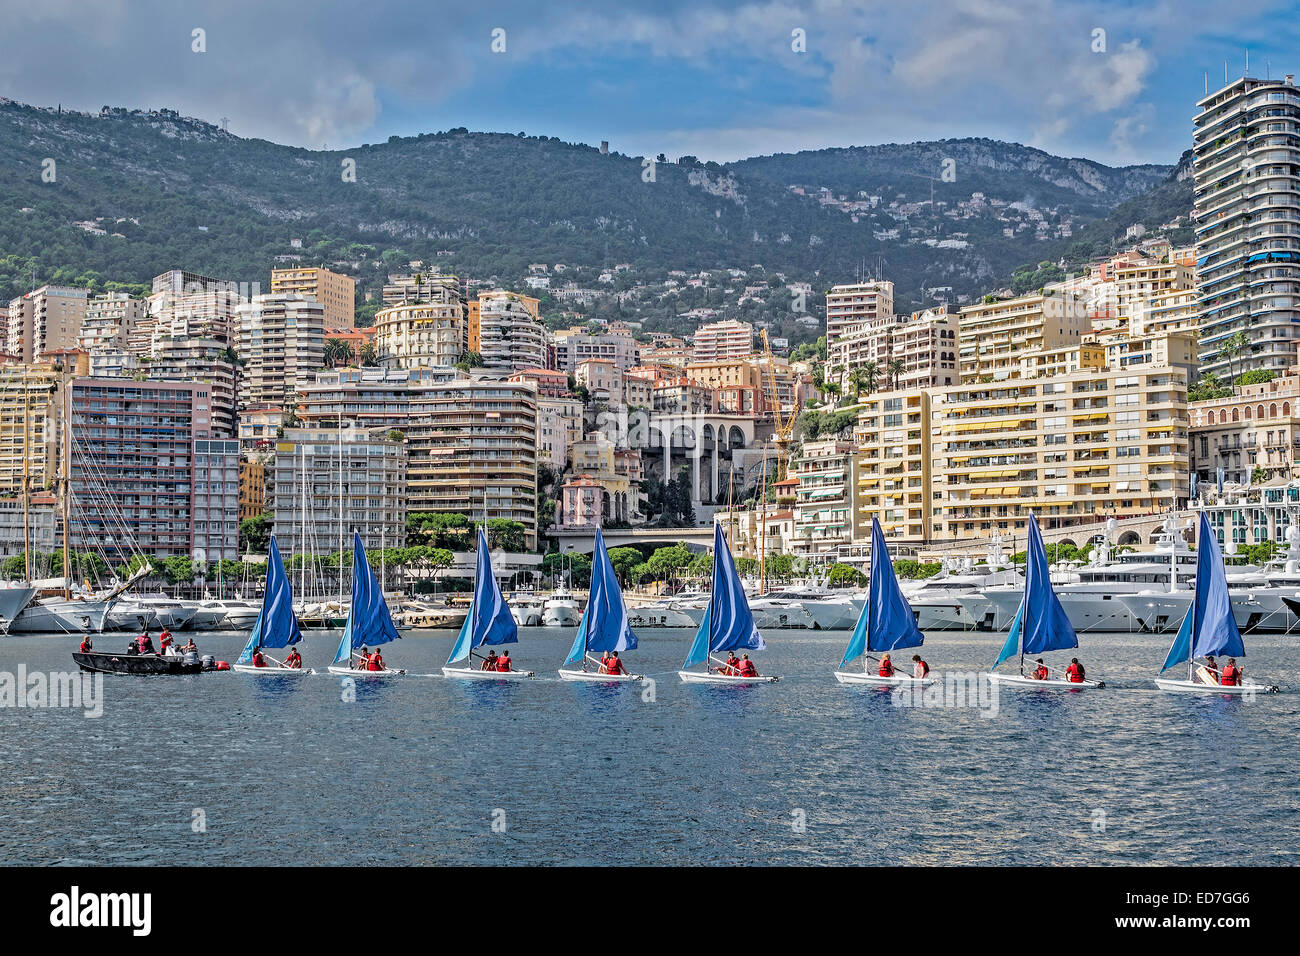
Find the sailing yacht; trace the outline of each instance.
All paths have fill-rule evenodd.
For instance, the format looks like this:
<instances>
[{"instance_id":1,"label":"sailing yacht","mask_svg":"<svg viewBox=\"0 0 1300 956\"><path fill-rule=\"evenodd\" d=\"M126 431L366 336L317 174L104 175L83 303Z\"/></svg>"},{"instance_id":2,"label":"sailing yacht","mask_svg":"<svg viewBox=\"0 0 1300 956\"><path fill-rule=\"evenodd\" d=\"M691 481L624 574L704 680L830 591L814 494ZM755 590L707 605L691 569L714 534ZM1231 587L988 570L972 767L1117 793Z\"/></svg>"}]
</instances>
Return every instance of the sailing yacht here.
<instances>
[{"instance_id":1,"label":"sailing yacht","mask_svg":"<svg viewBox=\"0 0 1300 956\"><path fill-rule=\"evenodd\" d=\"M715 523L714 554L711 592L701 621L682 669L678 673L681 681L689 683L734 684L748 685L775 682L780 678L773 676L744 676L720 673L725 662L711 655L738 650L764 650L766 645L753 619L743 587L720 524ZM705 672L693 671L689 668L701 664L706 664ZM716 671L708 665L710 660L720 666Z\"/></svg>"},{"instance_id":2,"label":"sailing yacht","mask_svg":"<svg viewBox=\"0 0 1300 956\"><path fill-rule=\"evenodd\" d=\"M628 616L616 575L608 556L602 533L598 527L594 543L591 583L587 605L582 617L570 652L558 674L563 680L608 683L618 683L642 680L642 676L629 673L617 674L600 673L601 663L590 656L592 652L622 652L637 648L638 641L628 622ZM588 664L595 665L596 671L588 671ZM581 663L581 670L571 668Z\"/></svg>"},{"instance_id":3,"label":"sailing yacht","mask_svg":"<svg viewBox=\"0 0 1300 956\"><path fill-rule=\"evenodd\" d=\"M1025 674L1025 655L1037 656L1050 651L1077 648L1079 644L1075 630L1053 590L1048 564L1040 530L1035 517L1031 514L1029 519L1025 582L1022 600L1011 626L1007 639L989 675L990 679L999 685L1040 690L1076 690L1105 687L1104 682L1091 680L1071 681L1062 677L1035 678ZM996 673L996 667L1018 653L1020 657L1020 673L1013 675Z\"/></svg>"},{"instance_id":4,"label":"sailing yacht","mask_svg":"<svg viewBox=\"0 0 1300 956\"><path fill-rule=\"evenodd\" d=\"M353 667L353 657L359 647L373 648L400 638L391 616L378 581L369 565L360 534L354 531L354 550L352 568L352 596L343 634L333 662L327 669L333 675L372 678L399 676L406 674L405 669L386 668L375 670Z\"/></svg>"},{"instance_id":5,"label":"sailing yacht","mask_svg":"<svg viewBox=\"0 0 1300 956\"><path fill-rule=\"evenodd\" d=\"M892 677L870 673L871 652L886 653L905 648L922 646L924 639L915 616L899 586L878 520L873 516L870 576L868 596L835 676L840 683L885 686L927 686L936 682L936 677L919 678L896 672ZM859 672L843 670L859 656L863 662L863 670Z\"/></svg>"},{"instance_id":6,"label":"sailing yacht","mask_svg":"<svg viewBox=\"0 0 1300 956\"><path fill-rule=\"evenodd\" d=\"M476 569L473 601L443 671L444 676L475 680L519 680L535 677L532 671L491 671L475 668L472 663L475 649L487 645L493 646L518 643L518 627L502 594L492 570L487 541L481 526L478 530ZM464 666L452 666L464 661Z\"/></svg>"},{"instance_id":7,"label":"sailing yacht","mask_svg":"<svg viewBox=\"0 0 1300 956\"><path fill-rule=\"evenodd\" d=\"M1161 675L1175 666L1187 663L1186 680L1158 676L1153 680L1160 691L1245 696L1277 691L1278 687L1249 682L1226 686L1219 683L1219 674L1196 660L1212 656L1245 659L1245 647L1233 613L1220 549L1206 512L1202 510L1198 532L1197 573L1193 599L1161 668Z\"/></svg>"},{"instance_id":8,"label":"sailing yacht","mask_svg":"<svg viewBox=\"0 0 1300 956\"><path fill-rule=\"evenodd\" d=\"M247 642L232 669L239 672L265 676L296 677L314 673L311 669L284 667L280 661L271 658L277 666L256 667L252 662L254 654L258 649L276 649L298 644L303 638L294 613L292 589L281 558L276 539L272 534L268 552L266 587L260 612Z\"/></svg>"}]
</instances>

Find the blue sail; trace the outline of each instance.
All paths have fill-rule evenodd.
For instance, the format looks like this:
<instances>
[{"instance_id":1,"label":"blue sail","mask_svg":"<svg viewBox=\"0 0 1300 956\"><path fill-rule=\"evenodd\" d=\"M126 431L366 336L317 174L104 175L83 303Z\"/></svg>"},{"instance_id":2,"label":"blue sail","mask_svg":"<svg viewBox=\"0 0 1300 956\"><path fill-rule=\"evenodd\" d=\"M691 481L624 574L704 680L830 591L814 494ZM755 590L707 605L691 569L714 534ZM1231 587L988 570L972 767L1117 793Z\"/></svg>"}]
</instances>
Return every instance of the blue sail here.
<instances>
[{"instance_id":1,"label":"blue sail","mask_svg":"<svg viewBox=\"0 0 1300 956\"><path fill-rule=\"evenodd\" d=\"M1009 630L1008 636L998 657L993 666L995 668L1003 662L1016 655L1019 650L1019 645L1021 634L1024 609L1023 599Z\"/></svg>"},{"instance_id":2,"label":"blue sail","mask_svg":"<svg viewBox=\"0 0 1300 956\"><path fill-rule=\"evenodd\" d=\"M354 531L353 579L350 610L334 663L351 659L352 652L362 646L372 647L393 641L400 637L393 622L379 583L369 565L360 535Z\"/></svg>"},{"instance_id":3,"label":"blue sail","mask_svg":"<svg viewBox=\"0 0 1300 956\"><path fill-rule=\"evenodd\" d=\"M637 637L631 629L616 575L606 549L601 531L597 529L594 546L591 582L588 602L580 623L575 640L565 664L574 664L584 659L587 651L623 651L637 648Z\"/></svg>"},{"instance_id":4,"label":"blue sail","mask_svg":"<svg viewBox=\"0 0 1300 956\"><path fill-rule=\"evenodd\" d=\"M715 524L715 536L710 611L709 652L718 653L740 649L765 650L765 643L755 623L740 579L720 524Z\"/></svg>"},{"instance_id":5,"label":"blue sail","mask_svg":"<svg viewBox=\"0 0 1300 956\"><path fill-rule=\"evenodd\" d=\"M1197 540L1197 570L1193 600L1161 671L1191 659L1212 656L1245 657L1244 643L1234 618L1224 570L1224 561L1206 511L1202 509Z\"/></svg>"},{"instance_id":6,"label":"blue sail","mask_svg":"<svg viewBox=\"0 0 1300 956\"><path fill-rule=\"evenodd\" d=\"M1044 652L1078 647L1078 638L1051 585L1049 568L1041 534L1035 517L1031 514L1029 519L1025 593L1022 612L1022 652L1027 655L1036 655Z\"/></svg>"},{"instance_id":7,"label":"blue sail","mask_svg":"<svg viewBox=\"0 0 1300 956\"><path fill-rule=\"evenodd\" d=\"M711 627L711 603L706 605L704 616L694 638L683 668L688 668L706 661L708 653L708 639Z\"/></svg>"},{"instance_id":8,"label":"blue sail","mask_svg":"<svg viewBox=\"0 0 1300 956\"><path fill-rule=\"evenodd\" d=\"M871 575L867 606L872 614L867 636L868 650L883 652L922 645L924 638L916 623L916 617L898 585L883 533L877 519L873 516Z\"/></svg>"},{"instance_id":9,"label":"blue sail","mask_svg":"<svg viewBox=\"0 0 1300 956\"><path fill-rule=\"evenodd\" d=\"M266 585L263 602L249 639L236 663L249 663L257 647L280 648L295 644L303 639L293 611L293 598L291 586L282 561L275 536L271 535L268 554Z\"/></svg>"},{"instance_id":10,"label":"blue sail","mask_svg":"<svg viewBox=\"0 0 1300 956\"><path fill-rule=\"evenodd\" d=\"M518 629L503 596L492 570L487 540L481 527L478 531L475 585L473 601L462 635L468 630L469 641L458 640L447 663L452 663L467 658L475 647L518 642Z\"/></svg>"}]
</instances>

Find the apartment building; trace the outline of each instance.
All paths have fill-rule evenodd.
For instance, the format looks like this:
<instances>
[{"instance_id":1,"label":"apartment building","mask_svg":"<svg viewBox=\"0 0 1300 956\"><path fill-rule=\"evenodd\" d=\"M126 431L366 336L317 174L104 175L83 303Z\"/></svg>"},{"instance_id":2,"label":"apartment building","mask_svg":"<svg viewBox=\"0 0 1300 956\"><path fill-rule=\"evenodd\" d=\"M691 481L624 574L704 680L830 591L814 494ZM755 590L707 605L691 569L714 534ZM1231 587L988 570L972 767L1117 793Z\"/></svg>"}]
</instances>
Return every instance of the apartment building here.
<instances>
[{"instance_id":1,"label":"apartment building","mask_svg":"<svg viewBox=\"0 0 1300 956\"><path fill-rule=\"evenodd\" d=\"M281 551L287 554L335 554L341 549L350 552L354 532L359 533L366 550L400 546L405 540L407 500L407 453L404 441L389 439L386 428L371 429L346 427L288 428L276 443L273 488L274 529Z\"/></svg>"},{"instance_id":2,"label":"apartment building","mask_svg":"<svg viewBox=\"0 0 1300 956\"><path fill-rule=\"evenodd\" d=\"M936 391L931 400L931 541L984 537L993 532L1023 534L1030 511L1047 528L1067 527L1097 520L1161 512L1188 498L1189 489L1189 448L1185 374L1169 367L1136 367L1125 370L1085 369L1049 378L976 383Z\"/></svg>"},{"instance_id":3,"label":"apartment building","mask_svg":"<svg viewBox=\"0 0 1300 956\"><path fill-rule=\"evenodd\" d=\"M1232 396L1195 402L1189 405L1191 467L1201 487L1217 486L1220 468L1225 482L1245 484L1300 477L1296 467L1297 455L1300 450L1300 367L1292 367L1285 374L1265 383L1239 386Z\"/></svg>"},{"instance_id":4,"label":"apartment building","mask_svg":"<svg viewBox=\"0 0 1300 956\"><path fill-rule=\"evenodd\" d=\"M314 372L324 366L324 308L320 302L283 295L255 295L252 300L238 307L238 355L244 363L239 384L239 401L241 406L256 404L290 405L298 388L311 382Z\"/></svg>"},{"instance_id":5,"label":"apartment building","mask_svg":"<svg viewBox=\"0 0 1300 956\"><path fill-rule=\"evenodd\" d=\"M1239 331L1249 338L1249 350L1233 359L1233 372L1262 368L1290 368L1300 336L1300 145L1300 92L1290 74L1277 81L1242 77L1200 100L1194 123L1195 224L1198 255L1195 275L1200 296L1201 361L1204 372L1223 375L1228 371L1228 358L1219 354L1223 344Z\"/></svg>"},{"instance_id":6,"label":"apartment building","mask_svg":"<svg viewBox=\"0 0 1300 956\"><path fill-rule=\"evenodd\" d=\"M243 521L259 517L267 511L267 474L266 463L262 457L247 457L241 459L239 465L239 520Z\"/></svg>"},{"instance_id":7,"label":"apartment building","mask_svg":"<svg viewBox=\"0 0 1300 956\"><path fill-rule=\"evenodd\" d=\"M582 362L590 360L601 360L610 362L621 372L640 364L640 347L629 329L612 327L607 331L594 334L579 326L567 329L554 332L552 337L555 351L555 368L565 372L576 372Z\"/></svg>"},{"instance_id":8,"label":"apartment building","mask_svg":"<svg viewBox=\"0 0 1300 956\"><path fill-rule=\"evenodd\" d=\"M112 561L128 561L137 551L156 556L188 556L204 562L237 558L239 442L211 439L211 386L201 384L77 378L70 382L70 427L65 430L64 450L72 494L69 539L74 549L100 552Z\"/></svg>"},{"instance_id":9,"label":"apartment building","mask_svg":"<svg viewBox=\"0 0 1300 956\"><path fill-rule=\"evenodd\" d=\"M872 517L879 520L887 539L914 543L926 540L931 521L930 391L921 389L870 395L859 399L859 417L853 435L857 463L854 523L854 541L865 542L870 540Z\"/></svg>"},{"instance_id":10,"label":"apartment building","mask_svg":"<svg viewBox=\"0 0 1300 956\"><path fill-rule=\"evenodd\" d=\"M894 311L894 287L891 281L865 281L833 286L827 296L826 330L828 353L832 345L848 332L861 326L892 318Z\"/></svg>"},{"instance_id":11,"label":"apartment building","mask_svg":"<svg viewBox=\"0 0 1300 956\"><path fill-rule=\"evenodd\" d=\"M236 339L238 307L245 301L236 282L214 278L182 270L172 270L154 278L151 293L147 300L148 316L137 323L127 336L127 349L138 356L152 356L157 350L161 339L169 337L210 338L227 345Z\"/></svg>"},{"instance_id":12,"label":"apartment building","mask_svg":"<svg viewBox=\"0 0 1300 956\"><path fill-rule=\"evenodd\" d=\"M896 389L907 390L958 384L960 380L958 357L958 316L943 307L915 312L910 316L888 316L869 321L838 336L832 346L829 339L825 375L826 380L836 382L846 392Z\"/></svg>"},{"instance_id":13,"label":"apartment building","mask_svg":"<svg viewBox=\"0 0 1300 956\"><path fill-rule=\"evenodd\" d=\"M131 335L148 316L148 302L144 299L138 299L122 292L111 292L92 296L87 301L86 310L77 339L77 346L87 351L111 350L120 351L125 350Z\"/></svg>"},{"instance_id":14,"label":"apartment building","mask_svg":"<svg viewBox=\"0 0 1300 956\"><path fill-rule=\"evenodd\" d=\"M551 368L547 331L540 321L537 299L511 292L497 290L479 293L476 309L471 312L470 348L482 357L484 373L504 378L525 368Z\"/></svg>"},{"instance_id":15,"label":"apartment building","mask_svg":"<svg viewBox=\"0 0 1300 956\"><path fill-rule=\"evenodd\" d=\"M1091 330L1086 303L1074 294L1049 288L1045 294L1030 295L982 303L962 308L960 312L958 343L961 385L1012 378L1019 363L1019 354L1028 349L1048 350L1081 344L1083 335Z\"/></svg>"},{"instance_id":16,"label":"apartment building","mask_svg":"<svg viewBox=\"0 0 1300 956\"><path fill-rule=\"evenodd\" d=\"M715 390L686 377L660 379L654 383L653 390L653 410L673 414L686 415L716 413Z\"/></svg>"},{"instance_id":17,"label":"apartment building","mask_svg":"<svg viewBox=\"0 0 1300 956\"><path fill-rule=\"evenodd\" d=\"M375 314L375 345L381 364L395 368L450 368L460 362L469 348L468 308L458 284L454 282L426 285L422 282L411 287L401 286L402 296L411 295L412 301L391 304Z\"/></svg>"},{"instance_id":18,"label":"apartment building","mask_svg":"<svg viewBox=\"0 0 1300 956\"><path fill-rule=\"evenodd\" d=\"M237 368L232 350L227 343L209 338L168 336L158 340L153 359L138 367L150 380L166 380L209 384L212 392L212 438L236 438Z\"/></svg>"},{"instance_id":19,"label":"apartment building","mask_svg":"<svg viewBox=\"0 0 1300 956\"><path fill-rule=\"evenodd\" d=\"M458 299L463 303L467 302L463 284L457 276L434 273L414 273L412 274L390 274L382 292L382 301L385 306L438 302L450 299Z\"/></svg>"},{"instance_id":20,"label":"apartment building","mask_svg":"<svg viewBox=\"0 0 1300 956\"><path fill-rule=\"evenodd\" d=\"M76 347L89 302L89 292L85 289L46 285L10 301L8 311L7 338L6 351L25 363L37 361L42 353Z\"/></svg>"},{"instance_id":21,"label":"apartment building","mask_svg":"<svg viewBox=\"0 0 1300 956\"><path fill-rule=\"evenodd\" d=\"M706 324L699 327L694 336L692 348L692 361L699 363L716 362L720 360L742 358L749 356L754 352L754 329L752 324L731 320L724 320L719 322Z\"/></svg>"},{"instance_id":22,"label":"apartment building","mask_svg":"<svg viewBox=\"0 0 1300 956\"><path fill-rule=\"evenodd\" d=\"M405 433L408 444L408 508L412 511L458 512L468 515L510 519L524 525L528 549L537 547L536 495L537 491L537 396L531 384L464 376L423 385L412 398L410 419Z\"/></svg>"},{"instance_id":23,"label":"apartment building","mask_svg":"<svg viewBox=\"0 0 1300 956\"><path fill-rule=\"evenodd\" d=\"M309 299L322 303L324 307L325 325L333 327L351 327L355 321L355 280L350 276L333 272L321 267L275 269L271 271L270 293Z\"/></svg>"},{"instance_id":24,"label":"apartment building","mask_svg":"<svg viewBox=\"0 0 1300 956\"><path fill-rule=\"evenodd\" d=\"M59 356L57 360L28 365L16 364L0 364L0 494L22 493L25 477L29 490L54 489L61 465L58 452L62 443L67 399L66 388L71 379L87 372L86 353L75 353L72 357Z\"/></svg>"},{"instance_id":25,"label":"apartment building","mask_svg":"<svg viewBox=\"0 0 1300 956\"><path fill-rule=\"evenodd\" d=\"M794 509L794 538L791 552L804 557L822 555L853 544L858 520L857 486L858 464L854 442L838 439L804 442L799 453L790 463L789 473L797 482Z\"/></svg>"}]
</instances>

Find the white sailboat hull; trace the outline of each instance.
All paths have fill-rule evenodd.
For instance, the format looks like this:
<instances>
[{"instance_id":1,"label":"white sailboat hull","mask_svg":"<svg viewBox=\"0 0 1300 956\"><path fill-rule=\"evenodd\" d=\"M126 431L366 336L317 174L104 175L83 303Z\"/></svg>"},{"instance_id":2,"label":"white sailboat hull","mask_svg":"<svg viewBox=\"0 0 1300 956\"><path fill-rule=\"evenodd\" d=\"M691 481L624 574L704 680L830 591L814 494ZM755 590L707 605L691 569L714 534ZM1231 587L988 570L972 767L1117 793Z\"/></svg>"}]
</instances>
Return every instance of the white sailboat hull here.
<instances>
[{"instance_id":1,"label":"white sailboat hull","mask_svg":"<svg viewBox=\"0 0 1300 956\"><path fill-rule=\"evenodd\" d=\"M723 684L743 685L765 683L773 683L779 680L779 676L767 676L749 677L682 670L678 672L680 679L686 683Z\"/></svg>"},{"instance_id":2,"label":"white sailboat hull","mask_svg":"<svg viewBox=\"0 0 1300 956\"><path fill-rule=\"evenodd\" d=\"M1228 686L1204 683L1196 681L1155 678L1154 682L1161 691L1176 693L1189 693L1205 695L1242 696L1276 692L1276 687L1252 683Z\"/></svg>"},{"instance_id":3,"label":"white sailboat hull","mask_svg":"<svg viewBox=\"0 0 1300 956\"><path fill-rule=\"evenodd\" d=\"M258 667L248 664L235 663L230 665L230 669L236 672L254 674L260 676L289 677L298 677L315 673L312 668L292 668L277 666Z\"/></svg>"},{"instance_id":4,"label":"white sailboat hull","mask_svg":"<svg viewBox=\"0 0 1300 956\"><path fill-rule=\"evenodd\" d=\"M691 617L679 609L668 605L652 604L628 609L629 625L635 628L661 627L666 628L687 628L697 626L698 622L693 621Z\"/></svg>"},{"instance_id":5,"label":"white sailboat hull","mask_svg":"<svg viewBox=\"0 0 1300 956\"><path fill-rule=\"evenodd\" d=\"M378 671L362 670L342 665L330 665L327 669L330 674L338 676L346 676L368 678L384 678L402 676L406 675L406 670L387 668Z\"/></svg>"},{"instance_id":6,"label":"white sailboat hull","mask_svg":"<svg viewBox=\"0 0 1300 956\"><path fill-rule=\"evenodd\" d=\"M529 679L536 675L531 671L511 671L507 672L485 671L467 667L463 668L458 667L444 666L442 670L445 677L475 680L487 680L510 681Z\"/></svg>"},{"instance_id":7,"label":"white sailboat hull","mask_svg":"<svg viewBox=\"0 0 1300 956\"><path fill-rule=\"evenodd\" d=\"M1011 688L1056 691L1071 691L1105 687L1104 682L1089 680L1081 682L1074 682L1052 677L1043 681L1020 675L988 673L991 682Z\"/></svg>"},{"instance_id":8,"label":"white sailboat hull","mask_svg":"<svg viewBox=\"0 0 1300 956\"><path fill-rule=\"evenodd\" d=\"M559 669L558 674L564 680L569 681L599 683L620 683L638 681L643 680L642 675L626 674L613 675L573 670Z\"/></svg>"},{"instance_id":9,"label":"white sailboat hull","mask_svg":"<svg viewBox=\"0 0 1300 956\"><path fill-rule=\"evenodd\" d=\"M931 676L920 678L902 675L896 675L892 677L882 677L878 675L860 671L850 672L835 671L834 675L839 683L852 684L873 685L883 687L918 686L925 687L937 683L938 678Z\"/></svg>"}]
</instances>

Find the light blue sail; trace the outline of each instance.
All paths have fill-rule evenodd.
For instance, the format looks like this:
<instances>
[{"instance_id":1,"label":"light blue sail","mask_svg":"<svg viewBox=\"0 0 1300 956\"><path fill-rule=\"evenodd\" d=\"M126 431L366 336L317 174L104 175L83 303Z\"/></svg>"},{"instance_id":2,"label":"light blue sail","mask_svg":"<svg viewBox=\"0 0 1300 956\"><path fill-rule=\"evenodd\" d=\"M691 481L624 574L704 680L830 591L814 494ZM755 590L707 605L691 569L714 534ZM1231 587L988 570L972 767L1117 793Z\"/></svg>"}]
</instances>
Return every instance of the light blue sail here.
<instances>
[{"instance_id":1,"label":"light blue sail","mask_svg":"<svg viewBox=\"0 0 1300 956\"><path fill-rule=\"evenodd\" d=\"M705 662L708 654L709 636L711 624L711 603L706 606L704 616L694 638L684 665L685 668Z\"/></svg>"},{"instance_id":2,"label":"light blue sail","mask_svg":"<svg viewBox=\"0 0 1300 956\"><path fill-rule=\"evenodd\" d=\"M359 533L354 532L354 545L351 606L334 664L350 659L353 651L363 646L374 647L400 638L382 593L382 589L369 564Z\"/></svg>"},{"instance_id":3,"label":"light blue sail","mask_svg":"<svg viewBox=\"0 0 1300 956\"><path fill-rule=\"evenodd\" d=\"M995 666L1016 653L1012 638L1016 638L1024 655L1037 655L1049 651L1078 647L1078 638L1051 585L1050 572L1040 529L1034 516L1030 515L1028 533L1024 598L1012 630Z\"/></svg>"},{"instance_id":4,"label":"light blue sail","mask_svg":"<svg viewBox=\"0 0 1300 956\"><path fill-rule=\"evenodd\" d=\"M877 519L873 516L870 579L868 599L859 617L841 663L841 668L867 651L888 652L898 649L923 645L924 637L916 624L916 617L899 586L881 527Z\"/></svg>"},{"instance_id":5,"label":"light blue sail","mask_svg":"<svg viewBox=\"0 0 1300 956\"><path fill-rule=\"evenodd\" d=\"M1165 660L1162 671L1193 659L1212 656L1245 657L1244 643L1233 615L1224 568L1224 561L1206 511L1201 511L1197 541L1197 570L1193 600Z\"/></svg>"},{"instance_id":6,"label":"light blue sail","mask_svg":"<svg viewBox=\"0 0 1300 956\"><path fill-rule=\"evenodd\" d=\"M249 664L257 647L281 648L295 644L303 639L293 611L293 596L291 586L282 561L276 538L273 534L269 545L266 584L262 605L250 636L236 663Z\"/></svg>"},{"instance_id":7,"label":"light blue sail","mask_svg":"<svg viewBox=\"0 0 1300 956\"><path fill-rule=\"evenodd\" d=\"M588 602L579 625L575 640L565 664L570 665L584 660L588 651L608 652L629 650L637 648L637 638L630 625L617 577L608 555L601 531L598 527L594 544L591 582Z\"/></svg>"},{"instance_id":8,"label":"light blue sail","mask_svg":"<svg viewBox=\"0 0 1300 956\"><path fill-rule=\"evenodd\" d=\"M707 613L690 651L686 667L703 662L708 653L719 653L743 649L759 651L765 649L765 643L755 623L740 579L720 524L715 524L714 557L712 575L712 588ZM706 650L697 650L702 635L706 635Z\"/></svg>"},{"instance_id":9,"label":"light blue sail","mask_svg":"<svg viewBox=\"0 0 1300 956\"><path fill-rule=\"evenodd\" d=\"M1023 600L1009 630L1007 639L994 665L994 669L1006 660L1016 655L1019 650L1024 606Z\"/></svg>"},{"instance_id":10,"label":"light blue sail","mask_svg":"<svg viewBox=\"0 0 1300 956\"><path fill-rule=\"evenodd\" d=\"M486 538L481 527L478 531L475 585L472 605L448 660L449 664L467 659L476 647L518 642L518 629L493 573Z\"/></svg>"}]
</instances>

